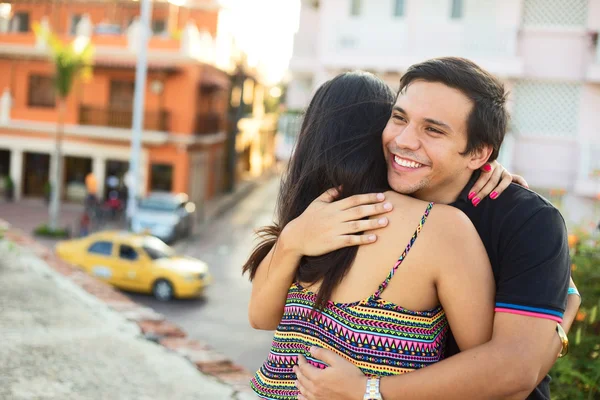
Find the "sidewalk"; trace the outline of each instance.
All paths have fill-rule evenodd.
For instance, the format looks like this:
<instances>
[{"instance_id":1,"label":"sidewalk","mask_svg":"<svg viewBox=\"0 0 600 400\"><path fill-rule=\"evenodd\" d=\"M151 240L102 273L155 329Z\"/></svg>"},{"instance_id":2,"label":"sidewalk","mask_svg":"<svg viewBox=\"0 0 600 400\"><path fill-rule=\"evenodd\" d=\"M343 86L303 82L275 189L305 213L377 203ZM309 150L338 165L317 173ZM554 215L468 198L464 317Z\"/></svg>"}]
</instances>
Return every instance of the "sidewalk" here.
<instances>
[{"instance_id":1,"label":"sidewalk","mask_svg":"<svg viewBox=\"0 0 600 400\"><path fill-rule=\"evenodd\" d=\"M126 400L175 399L253 399L245 389L249 378L246 372L211 350L208 346L186 339L185 333L149 309L137 305L108 286L57 260L47 249L18 231L9 230L3 232L4 239L0 239L0 325L0 399L122 399Z\"/></svg>"}]
</instances>

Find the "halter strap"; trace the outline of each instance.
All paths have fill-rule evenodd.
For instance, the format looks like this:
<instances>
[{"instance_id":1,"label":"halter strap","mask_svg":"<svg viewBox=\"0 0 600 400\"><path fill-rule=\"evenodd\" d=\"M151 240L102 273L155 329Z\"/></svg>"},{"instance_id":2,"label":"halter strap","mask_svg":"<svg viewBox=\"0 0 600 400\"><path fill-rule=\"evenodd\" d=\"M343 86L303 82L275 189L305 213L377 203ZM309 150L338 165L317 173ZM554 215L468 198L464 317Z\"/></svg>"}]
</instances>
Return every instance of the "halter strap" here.
<instances>
[{"instance_id":1,"label":"halter strap","mask_svg":"<svg viewBox=\"0 0 600 400\"><path fill-rule=\"evenodd\" d=\"M419 224L409 242L402 254L397 261L387 277L381 284L378 289L371 298L378 298L386 288L394 275L396 271L403 261L413 245L421 231L432 208L434 204L432 201L427 207L424 214L423 214Z\"/></svg>"}]
</instances>

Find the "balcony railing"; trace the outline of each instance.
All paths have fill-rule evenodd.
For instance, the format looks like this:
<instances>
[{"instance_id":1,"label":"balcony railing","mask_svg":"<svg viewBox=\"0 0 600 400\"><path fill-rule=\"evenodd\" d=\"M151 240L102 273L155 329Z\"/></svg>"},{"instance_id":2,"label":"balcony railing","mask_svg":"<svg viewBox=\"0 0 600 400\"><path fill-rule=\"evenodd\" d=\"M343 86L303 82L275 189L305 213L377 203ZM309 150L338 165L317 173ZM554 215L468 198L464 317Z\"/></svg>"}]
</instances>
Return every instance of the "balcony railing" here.
<instances>
[{"instance_id":1,"label":"balcony railing","mask_svg":"<svg viewBox=\"0 0 600 400\"><path fill-rule=\"evenodd\" d=\"M209 112L207 113L198 113L196 117L194 133L202 135L203 134L210 134L219 132L225 128L223 121L223 116L217 113L213 112Z\"/></svg>"},{"instance_id":2,"label":"balcony railing","mask_svg":"<svg viewBox=\"0 0 600 400\"><path fill-rule=\"evenodd\" d=\"M79 124L84 125L104 126L118 128L132 128L133 116L132 111L98 107L90 106L80 106ZM147 111L144 115L144 129L156 131L169 131L170 125L170 113L164 110L157 111Z\"/></svg>"}]
</instances>

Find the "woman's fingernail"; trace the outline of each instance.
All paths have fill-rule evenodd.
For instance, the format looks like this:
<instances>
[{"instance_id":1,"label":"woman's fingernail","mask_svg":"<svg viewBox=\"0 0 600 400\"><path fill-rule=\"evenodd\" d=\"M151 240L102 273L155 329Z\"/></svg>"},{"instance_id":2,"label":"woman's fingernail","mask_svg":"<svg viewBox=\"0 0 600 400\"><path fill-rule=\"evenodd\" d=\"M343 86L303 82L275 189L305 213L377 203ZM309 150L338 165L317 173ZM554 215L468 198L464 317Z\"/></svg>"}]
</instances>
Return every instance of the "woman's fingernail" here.
<instances>
[{"instance_id":1,"label":"woman's fingernail","mask_svg":"<svg viewBox=\"0 0 600 400\"><path fill-rule=\"evenodd\" d=\"M376 240L376 236L374 235L369 235L368 238L368 240L372 242Z\"/></svg>"},{"instance_id":2,"label":"woman's fingernail","mask_svg":"<svg viewBox=\"0 0 600 400\"><path fill-rule=\"evenodd\" d=\"M391 210L392 208L392 204L388 202L385 202L383 206L385 210Z\"/></svg>"},{"instance_id":3,"label":"woman's fingernail","mask_svg":"<svg viewBox=\"0 0 600 400\"><path fill-rule=\"evenodd\" d=\"M470 200L477 194L474 192L470 192L468 196L468 199Z\"/></svg>"},{"instance_id":4,"label":"woman's fingernail","mask_svg":"<svg viewBox=\"0 0 600 400\"><path fill-rule=\"evenodd\" d=\"M492 169L492 168L490 164L485 164L483 168L486 172L490 172Z\"/></svg>"},{"instance_id":5,"label":"woman's fingernail","mask_svg":"<svg viewBox=\"0 0 600 400\"><path fill-rule=\"evenodd\" d=\"M387 218L380 218L378 221L379 225L386 225L387 223Z\"/></svg>"},{"instance_id":6,"label":"woman's fingernail","mask_svg":"<svg viewBox=\"0 0 600 400\"><path fill-rule=\"evenodd\" d=\"M380 201L385 199L385 198L384 194L380 193L378 194L377 195L377 199L380 200Z\"/></svg>"},{"instance_id":7,"label":"woman's fingernail","mask_svg":"<svg viewBox=\"0 0 600 400\"><path fill-rule=\"evenodd\" d=\"M494 193L493 191L490 195L490 198L495 199L498 195L498 193L494 191Z\"/></svg>"},{"instance_id":8,"label":"woman's fingernail","mask_svg":"<svg viewBox=\"0 0 600 400\"><path fill-rule=\"evenodd\" d=\"M479 198L475 198L472 200L472 204L475 206L477 206L481 200Z\"/></svg>"}]
</instances>

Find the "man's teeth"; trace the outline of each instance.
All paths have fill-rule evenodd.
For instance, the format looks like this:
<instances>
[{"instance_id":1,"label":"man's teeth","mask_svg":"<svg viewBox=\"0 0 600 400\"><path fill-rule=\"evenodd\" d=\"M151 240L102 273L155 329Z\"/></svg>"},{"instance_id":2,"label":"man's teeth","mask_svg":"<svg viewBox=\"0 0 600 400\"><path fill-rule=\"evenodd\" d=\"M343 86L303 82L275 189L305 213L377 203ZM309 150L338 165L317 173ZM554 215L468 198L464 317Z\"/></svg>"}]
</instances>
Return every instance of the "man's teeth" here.
<instances>
[{"instance_id":1,"label":"man's teeth","mask_svg":"<svg viewBox=\"0 0 600 400\"><path fill-rule=\"evenodd\" d=\"M405 160L397 156L395 156L394 159L397 164L404 167L411 168L418 168L424 166L421 164L416 162L410 161Z\"/></svg>"}]
</instances>

